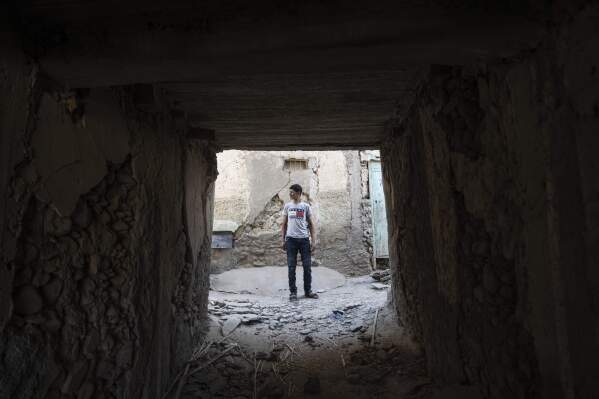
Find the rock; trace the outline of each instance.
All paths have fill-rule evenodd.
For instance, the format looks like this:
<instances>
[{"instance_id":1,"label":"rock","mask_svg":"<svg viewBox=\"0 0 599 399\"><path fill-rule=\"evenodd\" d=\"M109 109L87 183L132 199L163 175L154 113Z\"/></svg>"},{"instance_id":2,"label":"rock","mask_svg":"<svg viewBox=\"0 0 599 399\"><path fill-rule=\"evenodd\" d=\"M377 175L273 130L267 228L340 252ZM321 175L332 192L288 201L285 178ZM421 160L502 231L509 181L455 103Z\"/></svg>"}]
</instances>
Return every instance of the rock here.
<instances>
[{"instance_id":1,"label":"rock","mask_svg":"<svg viewBox=\"0 0 599 399\"><path fill-rule=\"evenodd\" d=\"M226 336L233 332L241 323L241 319L237 317L231 317L224 322L222 328L222 336Z\"/></svg>"},{"instance_id":2,"label":"rock","mask_svg":"<svg viewBox=\"0 0 599 399\"><path fill-rule=\"evenodd\" d=\"M81 305L85 306L90 304L93 300L93 294L96 286L93 280L87 277L82 280L80 284L81 298Z\"/></svg>"},{"instance_id":3,"label":"rock","mask_svg":"<svg viewBox=\"0 0 599 399\"><path fill-rule=\"evenodd\" d=\"M14 298L14 308L16 313L23 315L30 315L35 314L41 311L43 307L43 301L42 297L36 288L30 285L26 285L18 289L18 290Z\"/></svg>"},{"instance_id":4,"label":"rock","mask_svg":"<svg viewBox=\"0 0 599 399\"><path fill-rule=\"evenodd\" d=\"M117 309L113 306L110 306L106 312L106 318L108 322L109 323L113 325L117 324L119 320L119 313Z\"/></svg>"},{"instance_id":5,"label":"rock","mask_svg":"<svg viewBox=\"0 0 599 399\"><path fill-rule=\"evenodd\" d=\"M226 313L233 314L242 314L240 315L247 314L253 314L253 310L250 308L236 308L238 309L234 309L231 311Z\"/></svg>"},{"instance_id":6,"label":"rock","mask_svg":"<svg viewBox=\"0 0 599 399\"><path fill-rule=\"evenodd\" d=\"M99 266L101 261L101 257L97 254L94 254L90 256L90 260L88 269L89 273L93 275L97 274L98 270L98 266Z\"/></svg>"},{"instance_id":7,"label":"rock","mask_svg":"<svg viewBox=\"0 0 599 399\"><path fill-rule=\"evenodd\" d=\"M46 320L43 324L45 330L51 333L56 332L61 328L62 324L61 322L54 311L50 311L46 316Z\"/></svg>"},{"instance_id":8,"label":"rock","mask_svg":"<svg viewBox=\"0 0 599 399\"><path fill-rule=\"evenodd\" d=\"M211 301L211 304L216 307L221 308L226 306L227 305L223 302L217 301Z\"/></svg>"},{"instance_id":9,"label":"rock","mask_svg":"<svg viewBox=\"0 0 599 399\"><path fill-rule=\"evenodd\" d=\"M112 226L113 230L118 231L116 232L121 232L125 231L129 229L129 227L126 223L121 220L117 220Z\"/></svg>"},{"instance_id":10,"label":"rock","mask_svg":"<svg viewBox=\"0 0 599 399\"><path fill-rule=\"evenodd\" d=\"M343 308L343 311L347 311L358 307L362 305L359 303L353 303L348 305Z\"/></svg>"},{"instance_id":11,"label":"rock","mask_svg":"<svg viewBox=\"0 0 599 399\"><path fill-rule=\"evenodd\" d=\"M122 286L126 280L126 276L124 274L120 273L121 274L118 274L112 278L110 280L113 286L117 287L117 288Z\"/></svg>"},{"instance_id":12,"label":"rock","mask_svg":"<svg viewBox=\"0 0 599 399\"><path fill-rule=\"evenodd\" d=\"M53 231L50 233L56 236L63 236L67 234L71 231L72 226L72 222L70 218L66 217L57 217L54 221Z\"/></svg>"},{"instance_id":13,"label":"rock","mask_svg":"<svg viewBox=\"0 0 599 399\"><path fill-rule=\"evenodd\" d=\"M59 296L61 292L62 288L62 280L58 278L53 278L50 282L43 286L41 290L43 296L47 303L51 305L55 303Z\"/></svg>"},{"instance_id":14,"label":"rock","mask_svg":"<svg viewBox=\"0 0 599 399\"><path fill-rule=\"evenodd\" d=\"M87 372L88 367L87 365L87 361L79 361L71 370L68 375L61 389L61 393L68 395L78 391L81 386Z\"/></svg>"},{"instance_id":15,"label":"rock","mask_svg":"<svg viewBox=\"0 0 599 399\"><path fill-rule=\"evenodd\" d=\"M312 331L312 329L303 329L305 330L301 330L299 333L303 335L307 335L311 333Z\"/></svg>"},{"instance_id":16,"label":"rock","mask_svg":"<svg viewBox=\"0 0 599 399\"><path fill-rule=\"evenodd\" d=\"M72 215L73 222L81 228L87 228L91 224L92 218L92 213L86 201L80 200L78 203L76 208Z\"/></svg>"},{"instance_id":17,"label":"rock","mask_svg":"<svg viewBox=\"0 0 599 399\"><path fill-rule=\"evenodd\" d=\"M48 273L53 273L59 270L62 264L60 258L57 257L50 260L45 261L43 264L43 270Z\"/></svg>"},{"instance_id":18,"label":"rock","mask_svg":"<svg viewBox=\"0 0 599 399\"><path fill-rule=\"evenodd\" d=\"M101 360L98 365L96 369L96 376L109 381L113 379L118 371L113 363L109 361L105 360Z\"/></svg>"},{"instance_id":19,"label":"rock","mask_svg":"<svg viewBox=\"0 0 599 399\"><path fill-rule=\"evenodd\" d=\"M390 271L391 270L388 269L384 270L377 270L371 273L370 276L375 280L381 282L388 281L390 278Z\"/></svg>"},{"instance_id":20,"label":"rock","mask_svg":"<svg viewBox=\"0 0 599 399\"><path fill-rule=\"evenodd\" d=\"M356 325L358 324L351 326L351 332L353 332L354 333L359 331L362 330L363 326L362 324Z\"/></svg>"},{"instance_id":21,"label":"rock","mask_svg":"<svg viewBox=\"0 0 599 399\"><path fill-rule=\"evenodd\" d=\"M100 335L97 329L92 329L88 334L84 342L83 349L83 353L88 357L93 357L93 354L96 350L100 342Z\"/></svg>"},{"instance_id":22,"label":"rock","mask_svg":"<svg viewBox=\"0 0 599 399\"><path fill-rule=\"evenodd\" d=\"M60 254L60 252L56 244L51 242L47 242L42 245L40 253L41 260L45 261L56 257Z\"/></svg>"},{"instance_id":23,"label":"rock","mask_svg":"<svg viewBox=\"0 0 599 399\"><path fill-rule=\"evenodd\" d=\"M123 369L127 369L131 366L133 355L133 349L131 343L127 343L121 347L118 351L116 357L116 362L117 366Z\"/></svg>"},{"instance_id":24,"label":"rock","mask_svg":"<svg viewBox=\"0 0 599 399\"><path fill-rule=\"evenodd\" d=\"M261 318L259 315L251 313L247 314L243 314L241 320L242 323L247 325L248 324L253 324L261 322Z\"/></svg>"},{"instance_id":25,"label":"rock","mask_svg":"<svg viewBox=\"0 0 599 399\"><path fill-rule=\"evenodd\" d=\"M46 285L49 281L51 276L42 269L44 268L39 268L35 273L30 283L36 287L40 287Z\"/></svg>"},{"instance_id":26,"label":"rock","mask_svg":"<svg viewBox=\"0 0 599 399\"><path fill-rule=\"evenodd\" d=\"M389 285L381 283L372 283L370 287L376 290L384 290L390 287L389 286Z\"/></svg>"},{"instance_id":27,"label":"rock","mask_svg":"<svg viewBox=\"0 0 599 399\"><path fill-rule=\"evenodd\" d=\"M320 380L318 376L309 376L304 384L304 393L309 394L319 394L321 389L320 384Z\"/></svg>"}]
</instances>

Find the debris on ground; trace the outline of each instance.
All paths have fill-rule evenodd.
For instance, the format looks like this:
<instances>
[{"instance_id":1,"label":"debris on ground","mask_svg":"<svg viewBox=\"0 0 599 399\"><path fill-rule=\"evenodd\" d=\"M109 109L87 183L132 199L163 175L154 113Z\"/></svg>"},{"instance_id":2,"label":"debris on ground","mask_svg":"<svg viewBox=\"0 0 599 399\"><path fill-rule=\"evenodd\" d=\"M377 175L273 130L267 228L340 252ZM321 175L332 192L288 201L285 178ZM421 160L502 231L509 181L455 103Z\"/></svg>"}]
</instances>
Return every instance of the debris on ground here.
<instances>
[{"instance_id":1,"label":"debris on ground","mask_svg":"<svg viewBox=\"0 0 599 399\"><path fill-rule=\"evenodd\" d=\"M267 398L277 399L288 398L345 397L354 399L383 398L429 399L431 390L421 353L414 353L388 337L402 336L401 329L393 318L395 313L386 306L387 292L371 290L371 276L350 278L345 286L329 290L317 300L301 300L289 302L284 291L277 297L211 291L208 309L211 326L204 339L192 358L180 371L165 399L189 399L202 397L219 398Z\"/></svg>"},{"instance_id":2,"label":"debris on ground","mask_svg":"<svg viewBox=\"0 0 599 399\"><path fill-rule=\"evenodd\" d=\"M372 283L371 286L373 289L378 290L385 290L389 288L389 286L388 284L378 283Z\"/></svg>"},{"instance_id":3,"label":"debris on ground","mask_svg":"<svg viewBox=\"0 0 599 399\"><path fill-rule=\"evenodd\" d=\"M375 280L382 283L389 281L390 281L391 277L390 273L390 269L386 269L384 270L376 270L371 273L370 276Z\"/></svg>"}]
</instances>

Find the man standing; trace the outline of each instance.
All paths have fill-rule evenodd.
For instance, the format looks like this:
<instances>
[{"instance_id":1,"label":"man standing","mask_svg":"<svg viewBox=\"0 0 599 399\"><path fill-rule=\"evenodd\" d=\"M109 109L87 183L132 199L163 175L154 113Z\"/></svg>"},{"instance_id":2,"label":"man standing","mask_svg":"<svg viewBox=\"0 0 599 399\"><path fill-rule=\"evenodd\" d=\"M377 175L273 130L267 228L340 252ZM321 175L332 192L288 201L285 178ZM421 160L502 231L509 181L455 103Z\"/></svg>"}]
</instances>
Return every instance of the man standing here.
<instances>
[{"instance_id":1,"label":"man standing","mask_svg":"<svg viewBox=\"0 0 599 399\"><path fill-rule=\"evenodd\" d=\"M302 187L297 184L293 184L290 188L289 194L292 201L285 204L283 212L284 219L282 224L283 248L287 253L288 273L290 296L290 300L297 300L296 274L297 254L299 251L301 257L303 269L304 290L306 298L318 298L318 294L311 292L311 251L315 248L316 239L315 228L312 219L312 214L310 205L302 201Z\"/></svg>"}]
</instances>

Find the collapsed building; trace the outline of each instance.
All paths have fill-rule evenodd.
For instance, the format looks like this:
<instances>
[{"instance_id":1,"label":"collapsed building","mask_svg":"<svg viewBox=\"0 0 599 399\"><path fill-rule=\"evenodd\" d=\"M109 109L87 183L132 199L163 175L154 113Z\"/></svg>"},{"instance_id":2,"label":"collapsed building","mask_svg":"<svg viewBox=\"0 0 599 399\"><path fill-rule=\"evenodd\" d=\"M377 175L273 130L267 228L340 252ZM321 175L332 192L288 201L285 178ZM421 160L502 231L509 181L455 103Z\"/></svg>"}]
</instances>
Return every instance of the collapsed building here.
<instances>
[{"instance_id":1,"label":"collapsed building","mask_svg":"<svg viewBox=\"0 0 599 399\"><path fill-rule=\"evenodd\" d=\"M592 398L599 389L593 360L599 355L599 222L598 138L599 118L599 8L591 1L458 2L296 2L289 5L265 0L256 3L176 0L155 2L51 2L35 0L4 5L0 47L0 162L0 396L13 398L102 397L159 398L202 336L203 317L206 312L217 152L223 150L348 150L381 149L386 201L394 303L401 321L424 349L429 374L439 383L471 385L488 398Z\"/></svg>"},{"instance_id":2,"label":"collapsed building","mask_svg":"<svg viewBox=\"0 0 599 399\"><path fill-rule=\"evenodd\" d=\"M281 214L284 203L289 201L289 186L297 182L304 188L303 199L311 205L318 239L319 250L313 262L327 266L348 275L366 274L378 266L382 267L388 260L387 231L381 173L376 174L376 170L380 170L380 156L378 151L271 151L267 152L227 151L217 154L219 173L215 188L213 236L213 250L211 256L211 272L216 273L239 267L248 267L284 264L284 253L281 249ZM373 223L373 208L378 217Z\"/></svg>"}]
</instances>

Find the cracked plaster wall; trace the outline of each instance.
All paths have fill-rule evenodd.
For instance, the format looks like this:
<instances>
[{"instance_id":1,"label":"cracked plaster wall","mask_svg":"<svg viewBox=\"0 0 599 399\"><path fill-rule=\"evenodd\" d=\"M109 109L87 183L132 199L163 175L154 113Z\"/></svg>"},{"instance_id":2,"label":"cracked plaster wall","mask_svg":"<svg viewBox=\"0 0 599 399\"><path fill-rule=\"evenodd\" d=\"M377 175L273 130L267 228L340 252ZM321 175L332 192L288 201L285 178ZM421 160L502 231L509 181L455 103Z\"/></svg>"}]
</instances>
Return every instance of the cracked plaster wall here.
<instances>
[{"instance_id":1,"label":"cracked plaster wall","mask_svg":"<svg viewBox=\"0 0 599 399\"><path fill-rule=\"evenodd\" d=\"M395 301L400 317L425 348L430 373L439 381L473 384L488 398L593 398L598 388L592 361L599 353L599 337L597 250L599 246L597 230L599 123L599 59L595 50L599 46L598 9L590 7L576 14L543 42L536 51L510 60L472 67L434 67L420 89L414 105L390 131L382 151L388 213Z\"/></svg>"},{"instance_id":2,"label":"cracked plaster wall","mask_svg":"<svg viewBox=\"0 0 599 399\"><path fill-rule=\"evenodd\" d=\"M207 301L213 191L216 168L215 152L207 142L188 143L162 105L153 113L138 111L133 102L130 88L94 89L66 95L57 91L38 73L35 65L22 54L15 39L3 33L0 93L0 136L2 140L1 211L2 257L0 267L0 398L118 397L158 397L203 334L201 328Z\"/></svg>"},{"instance_id":3,"label":"cracked plaster wall","mask_svg":"<svg viewBox=\"0 0 599 399\"><path fill-rule=\"evenodd\" d=\"M235 246L234 250L222 249L213 250L212 271L219 272L234 268L270 265L286 265L286 254L281 250L282 243L280 229L282 207L289 200L288 189L291 184L298 183L304 188L305 198L311 204L316 222L319 246L314 256L318 263L346 274L363 274L370 271L369 237L365 236L364 215L370 200L363 198L362 166L358 151L264 152L228 151L218 156L220 174L217 182L215 206L215 220L232 220L240 225L235 236ZM306 159L308 168L303 170L284 170L284 161L289 158Z\"/></svg>"}]
</instances>

